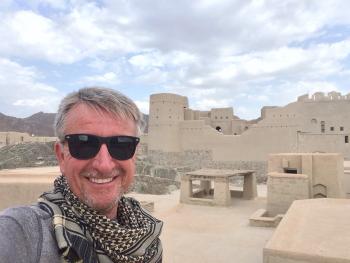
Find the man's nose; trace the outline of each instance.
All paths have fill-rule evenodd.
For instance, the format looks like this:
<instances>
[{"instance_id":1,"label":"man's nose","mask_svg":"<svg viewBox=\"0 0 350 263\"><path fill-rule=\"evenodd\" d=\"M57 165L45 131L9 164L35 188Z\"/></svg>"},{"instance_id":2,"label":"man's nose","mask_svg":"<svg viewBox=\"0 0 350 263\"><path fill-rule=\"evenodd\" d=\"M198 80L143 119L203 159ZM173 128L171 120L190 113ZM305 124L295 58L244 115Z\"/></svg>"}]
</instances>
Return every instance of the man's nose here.
<instances>
[{"instance_id":1,"label":"man's nose","mask_svg":"<svg viewBox=\"0 0 350 263\"><path fill-rule=\"evenodd\" d=\"M106 144L102 144L100 149L96 156L94 157L93 164L93 168L94 168L100 172L103 173L108 173L112 171L115 167L115 163L113 158L110 155L107 148Z\"/></svg>"}]
</instances>

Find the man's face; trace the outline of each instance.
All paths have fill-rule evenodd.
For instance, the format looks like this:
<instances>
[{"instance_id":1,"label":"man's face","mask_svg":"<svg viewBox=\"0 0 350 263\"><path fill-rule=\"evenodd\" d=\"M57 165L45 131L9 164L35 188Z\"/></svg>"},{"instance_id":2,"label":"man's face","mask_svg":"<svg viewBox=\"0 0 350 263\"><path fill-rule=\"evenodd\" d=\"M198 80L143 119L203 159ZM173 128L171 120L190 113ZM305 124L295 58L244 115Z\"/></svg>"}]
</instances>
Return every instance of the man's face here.
<instances>
[{"instance_id":1,"label":"man's face","mask_svg":"<svg viewBox=\"0 0 350 263\"><path fill-rule=\"evenodd\" d=\"M55 150L62 174L66 177L68 183L73 193L82 201L89 206L111 218L116 217L117 203L120 197L123 193L132 183L135 171L135 154L131 159L123 161L116 160L111 157L105 144L101 146L100 150L95 157L87 160L79 160L74 158L70 155L67 142L62 146L60 143L56 143ZM105 137L119 135L124 135L135 136L136 132L136 128L135 123L131 120L118 118L106 112L98 111L84 104L77 104L68 114L64 129L65 135L70 134L90 134Z\"/></svg>"}]
</instances>

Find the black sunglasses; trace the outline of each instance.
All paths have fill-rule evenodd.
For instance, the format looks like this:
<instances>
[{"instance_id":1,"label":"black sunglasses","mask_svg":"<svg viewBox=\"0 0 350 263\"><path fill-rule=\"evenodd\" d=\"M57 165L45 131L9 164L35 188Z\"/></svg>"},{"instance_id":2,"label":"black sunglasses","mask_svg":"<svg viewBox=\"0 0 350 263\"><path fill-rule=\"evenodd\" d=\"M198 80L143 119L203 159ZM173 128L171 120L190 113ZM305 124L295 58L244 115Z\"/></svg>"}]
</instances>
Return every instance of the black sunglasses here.
<instances>
[{"instance_id":1,"label":"black sunglasses","mask_svg":"<svg viewBox=\"0 0 350 263\"><path fill-rule=\"evenodd\" d=\"M136 147L140 140L138 137L126 136L120 136L102 137L94 135L88 134L69 134L64 137L68 144L69 151L72 157L81 160L87 160L92 158L96 156L100 149L102 144L106 144L108 151L112 158L119 160L127 160L131 158L135 153Z\"/></svg>"}]
</instances>

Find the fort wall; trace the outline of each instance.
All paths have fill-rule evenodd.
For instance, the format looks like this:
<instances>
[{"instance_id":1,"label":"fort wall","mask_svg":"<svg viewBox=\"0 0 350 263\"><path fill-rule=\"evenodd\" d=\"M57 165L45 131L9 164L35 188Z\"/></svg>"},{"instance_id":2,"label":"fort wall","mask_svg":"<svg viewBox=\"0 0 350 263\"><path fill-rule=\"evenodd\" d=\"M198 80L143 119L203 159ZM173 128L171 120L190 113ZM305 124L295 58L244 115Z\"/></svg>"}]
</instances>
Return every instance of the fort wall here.
<instances>
[{"instance_id":1,"label":"fort wall","mask_svg":"<svg viewBox=\"0 0 350 263\"><path fill-rule=\"evenodd\" d=\"M267 209L269 216L274 216L285 213L294 200L314 198L346 198L346 190L344 172L343 156L341 154L323 153L285 153L283 154L271 154L268 162L267 205Z\"/></svg>"},{"instance_id":2,"label":"fort wall","mask_svg":"<svg viewBox=\"0 0 350 263\"><path fill-rule=\"evenodd\" d=\"M158 165L162 166L171 167L177 170L178 176L186 172L196 170L203 168L222 169L233 169L252 170L256 171L257 182L266 182L267 163L263 161L218 161L213 159L213 152L210 150L189 150L176 153L168 153L161 151L149 151L147 159L154 165Z\"/></svg>"},{"instance_id":3,"label":"fort wall","mask_svg":"<svg viewBox=\"0 0 350 263\"><path fill-rule=\"evenodd\" d=\"M150 102L149 121L148 146L149 150L161 150L167 152L178 152L180 143L179 142L179 122L184 120L185 110L188 106L187 98L179 95L162 93L163 94L157 94L151 95Z\"/></svg>"},{"instance_id":4,"label":"fort wall","mask_svg":"<svg viewBox=\"0 0 350 263\"><path fill-rule=\"evenodd\" d=\"M31 136L27 133L25 133L9 131L10 132L0 132L0 147L10 145L21 143L30 142L46 142L55 141L57 137L47 137L35 136Z\"/></svg>"},{"instance_id":5,"label":"fort wall","mask_svg":"<svg viewBox=\"0 0 350 263\"><path fill-rule=\"evenodd\" d=\"M151 121L150 126L149 150L178 153L186 151L211 151L213 160L219 162L242 162L251 161L258 162L267 161L269 153L290 152L338 152L344 155L345 159L350 159L349 139L350 135L350 94L343 96L336 92L326 93L316 93L311 96L305 95L299 97L297 101L282 107L263 107L262 112L262 119L255 124L251 125L246 121L234 117L232 108L220 108L207 111L196 111L188 108L187 98L172 94L151 96L150 117ZM176 115L168 115L175 111ZM219 126L221 130L215 129ZM162 110L162 114L157 113Z\"/></svg>"}]
</instances>

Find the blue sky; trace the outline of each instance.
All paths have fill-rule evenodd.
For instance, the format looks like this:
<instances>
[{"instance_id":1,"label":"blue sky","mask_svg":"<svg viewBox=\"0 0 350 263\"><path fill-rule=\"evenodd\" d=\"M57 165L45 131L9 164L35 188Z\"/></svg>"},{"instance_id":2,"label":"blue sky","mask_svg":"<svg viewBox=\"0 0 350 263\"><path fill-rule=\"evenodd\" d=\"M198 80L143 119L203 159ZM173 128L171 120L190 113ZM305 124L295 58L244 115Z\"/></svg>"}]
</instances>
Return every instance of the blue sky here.
<instances>
[{"instance_id":1,"label":"blue sky","mask_svg":"<svg viewBox=\"0 0 350 263\"><path fill-rule=\"evenodd\" d=\"M26 117L39 111L56 112L60 99L69 92L85 86L103 86L117 89L134 99L144 113L148 113L149 94L167 92L188 96L191 109L206 110L217 107L233 107L236 115L245 119L258 118L262 106L280 106L295 101L298 96L308 93L338 91L344 95L350 93L350 15L350 1L324 0L273 0L269 1L227 0L166 1L162 0L103 0L97 1L72 0L0 0L0 112L11 116Z\"/></svg>"}]
</instances>

